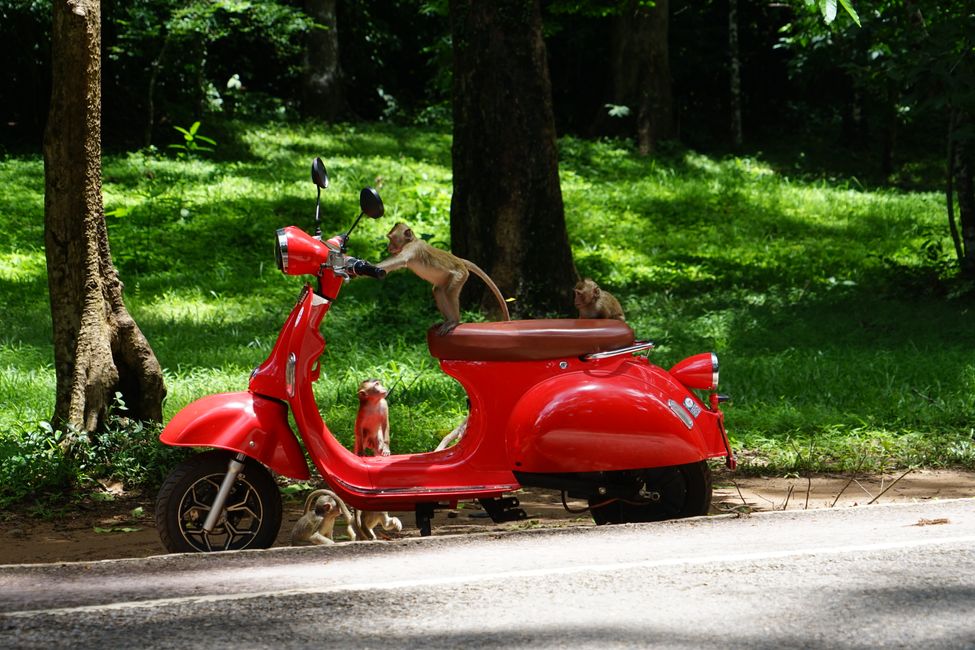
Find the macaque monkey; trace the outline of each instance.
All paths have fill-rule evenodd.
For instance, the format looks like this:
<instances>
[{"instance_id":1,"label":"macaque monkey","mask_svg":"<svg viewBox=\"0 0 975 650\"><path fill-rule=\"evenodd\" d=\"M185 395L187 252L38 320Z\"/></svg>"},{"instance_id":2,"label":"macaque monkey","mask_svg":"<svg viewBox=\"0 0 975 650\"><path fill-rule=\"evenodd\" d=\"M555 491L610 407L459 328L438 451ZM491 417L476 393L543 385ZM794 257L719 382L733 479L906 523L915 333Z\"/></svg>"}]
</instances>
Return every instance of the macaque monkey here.
<instances>
[{"instance_id":1,"label":"macaque monkey","mask_svg":"<svg viewBox=\"0 0 975 650\"><path fill-rule=\"evenodd\" d=\"M376 540L377 536L373 529L380 524L384 530L388 531L394 529L398 532L402 530L402 523L400 519L396 517L389 517L388 512L356 510L354 515L358 534L364 539Z\"/></svg>"},{"instance_id":2,"label":"macaque monkey","mask_svg":"<svg viewBox=\"0 0 975 650\"><path fill-rule=\"evenodd\" d=\"M356 521L343 501L332 491L325 489L317 489L310 493L306 499L303 514L296 523L292 531L290 541L290 545L317 545L334 544L333 531L336 520L340 514L345 517L348 537L353 541L357 538L355 530Z\"/></svg>"},{"instance_id":3,"label":"macaque monkey","mask_svg":"<svg viewBox=\"0 0 975 650\"><path fill-rule=\"evenodd\" d=\"M608 292L601 290L593 280L586 278L578 283L574 289L574 303L579 312L579 318L591 319L596 318L604 318L624 320L624 314L620 304L616 298Z\"/></svg>"},{"instance_id":4,"label":"macaque monkey","mask_svg":"<svg viewBox=\"0 0 975 650\"><path fill-rule=\"evenodd\" d=\"M390 256L378 263L378 267L388 271L394 271L405 267L432 284L435 304L445 319L437 332L441 335L449 334L460 323L460 293L472 270L486 283L496 297L506 320L510 320L507 305L500 291L488 275L474 263L432 246L425 241L418 239L406 224L398 223L387 234Z\"/></svg>"},{"instance_id":5,"label":"macaque monkey","mask_svg":"<svg viewBox=\"0 0 975 650\"><path fill-rule=\"evenodd\" d=\"M455 443L459 443L466 432L469 418L468 416L454 429L443 438L434 451L440 451Z\"/></svg>"},{"instance_id":6,"label":"macaque monkey","mask_svg":"<svg viewBox=\"0 0 975 650\"><path fill-rule=\"evenodd\" d=\"M360 404L355 423L354 434L354 453L361 456L365 455L366 450L372 450L374 455L390 456L390 435L388 413L388 405L385 398L388 392L378 379L367 379L360 383L358 390L358 397Z\"/></svg>"}]
</instances>

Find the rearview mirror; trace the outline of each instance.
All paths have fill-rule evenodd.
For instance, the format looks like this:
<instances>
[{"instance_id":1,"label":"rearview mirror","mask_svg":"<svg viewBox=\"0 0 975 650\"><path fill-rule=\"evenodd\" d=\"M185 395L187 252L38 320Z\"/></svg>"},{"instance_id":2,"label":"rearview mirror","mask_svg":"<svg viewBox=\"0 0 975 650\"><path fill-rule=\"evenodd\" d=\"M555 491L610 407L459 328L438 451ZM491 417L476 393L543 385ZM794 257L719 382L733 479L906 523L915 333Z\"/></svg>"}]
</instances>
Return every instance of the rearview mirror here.
<instances>
[{"instance_id":1,"label":"rearview mirror","mask_svg":"<svg viewBox=\"0 0 975 650\"><path fill-rule=\"evenodd\" d=\"M360 208L361 212L371 218L376 219L384 216L384 205L378 193L374 188L366 187L361 190L360 195Z\"/></svg>"},{"instance_id":2,"label":"rearview mirror","mask_svg":"<svg viewBox=\"0 0 975 650\"><path fill-rule=\"evenodd\" d=\"M328 175L324 164L321 158L315 158L312 164L311 171L311 176L314 183L321 189L325 189L328 187L329 183Z\"/></svg>"}]
</instances>

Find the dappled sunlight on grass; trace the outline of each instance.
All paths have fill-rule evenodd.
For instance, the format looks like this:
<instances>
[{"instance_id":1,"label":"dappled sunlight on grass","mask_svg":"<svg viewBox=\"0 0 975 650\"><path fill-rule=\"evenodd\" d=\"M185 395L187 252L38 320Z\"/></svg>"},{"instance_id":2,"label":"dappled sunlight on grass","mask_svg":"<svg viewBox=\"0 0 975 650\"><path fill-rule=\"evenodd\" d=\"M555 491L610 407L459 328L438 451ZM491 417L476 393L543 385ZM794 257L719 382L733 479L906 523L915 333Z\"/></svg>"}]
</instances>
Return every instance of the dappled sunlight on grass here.
<instances>
[{"instance_id":1,"label":"dappled sunlight on grass","mask_svg":"<svg viewBox=\"0 0 975 650\"><path fill-rule=\"evenodd\" d=\"M637 335L658 342L650 358L664 368L696 352L714 350L722 360L722 390L734 397L726 412L732 437L789 463L788 445L813 438L834 449L851 449L876 434L879 449L914 459L901 439L920 444L929 439L928 458L975 463L975 452L957 439L975 420L975 332L970 326L973 302L949 277L951 249L940 195L864 188L855 179L807 180L787 176L758 156L717 158L677 149L642 158L628 141L564 138L559 143L566 220L577 269L618 296ZM449 245L451 187L450 132L383 125L240 125L211 158L179 160L159 154L129 153L105 158L105 201L114 259L126 286L126 302L164 366L169 393L165 407L167 417L193 399L212 392L245 390L250 370L266 357L302 283L277 272L272 255L275 229L292 224L311 230L316 192L308 171L312 157L323 156L332 183L322 194L322 227L326 235L346 230L358 213L359 187L378 186L388 211L383 220L363 220L350 244L350 253L374 261L385 256L385 233L400 220L438 244ZM440 372L425 346L425 329L438 318L426 283L403 271L381 282L358 280L346 286L322 327L327 344L316 395L332 431L348 437L355 417L357 382L372 376L396 386L390 400L394 451L428 450L463 417L467 403L460 385ZM0 302L8 307L0 342L0 425L46 419L53 407L53 375L43 254L43 165L35 158L0 161L0 179L8 191L0 200L0 221L9 237L0 243Z\"/></svg>"},{"instance_id":2,"label":"dappled sunlight on grass","mask_svg":"<svg viewBox=\"0 0 975 650\"><path fill-rule=\"evenodd\" d=\"M0 252L0 279L15 283L35 280L46 277L46 261L43 251L31 252Z\"/></svg>"}]
</instances>

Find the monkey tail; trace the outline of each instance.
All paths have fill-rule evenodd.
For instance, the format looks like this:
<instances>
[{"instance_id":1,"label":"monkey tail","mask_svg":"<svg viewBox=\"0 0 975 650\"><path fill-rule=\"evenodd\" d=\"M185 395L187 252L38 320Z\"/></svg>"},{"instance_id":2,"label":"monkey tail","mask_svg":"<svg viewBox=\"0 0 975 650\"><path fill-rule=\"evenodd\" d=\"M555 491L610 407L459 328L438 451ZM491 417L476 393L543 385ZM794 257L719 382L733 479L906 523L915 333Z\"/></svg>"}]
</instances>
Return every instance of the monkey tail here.
<instances>
[{"instance_id":1,"label":"monkey tail","mask_svg":"<svg viewBox=\"0 0 975 650\"><path fill-rule=\"evenodd\" d=\"M343 500L334 492L328 489L316 489L306 497L303 514L308 513L317 498L324 495L331 496L336 502L342 515L345 519L347 523L347 532L351 541L355 541L360 528L356 523L356 516L351 513L350 510Z\"/></svg>"},{"instance_id":2,"label":"monkey tail","mask_svg":"<svg viewBox=\"0 0 975 650\"><path fill-rule=\"evenodd\" d=\"M504 316L504 320L509 321L511 320L506 302L501 292L494 282L479 266L472 262L462 258L458 258L461 259L468 269L480 277L491 290L499 304Z\"/></svg>"}]
</instances>

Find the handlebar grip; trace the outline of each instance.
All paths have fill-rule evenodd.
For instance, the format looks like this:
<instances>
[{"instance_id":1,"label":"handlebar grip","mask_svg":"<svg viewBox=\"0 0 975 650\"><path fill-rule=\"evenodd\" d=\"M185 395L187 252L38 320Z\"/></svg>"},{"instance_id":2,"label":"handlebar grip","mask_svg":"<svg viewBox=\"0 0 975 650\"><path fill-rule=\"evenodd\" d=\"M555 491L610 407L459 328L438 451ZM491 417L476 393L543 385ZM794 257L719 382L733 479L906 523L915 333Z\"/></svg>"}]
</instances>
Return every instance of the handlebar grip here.
<instances>
[{"instance_id":1,"label":"handlebar grip","mask_svg":"<svg viewBox=\"0 0 975 650\"><path fill-rule=\"evenodd\" d=\"M364 260L356 258L349 258L345 269L351 276L367 276L379 279L384 279L388 271L372 265Z\"/></svg>"}]
</instances>

